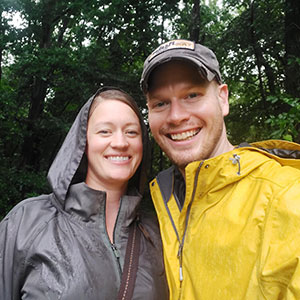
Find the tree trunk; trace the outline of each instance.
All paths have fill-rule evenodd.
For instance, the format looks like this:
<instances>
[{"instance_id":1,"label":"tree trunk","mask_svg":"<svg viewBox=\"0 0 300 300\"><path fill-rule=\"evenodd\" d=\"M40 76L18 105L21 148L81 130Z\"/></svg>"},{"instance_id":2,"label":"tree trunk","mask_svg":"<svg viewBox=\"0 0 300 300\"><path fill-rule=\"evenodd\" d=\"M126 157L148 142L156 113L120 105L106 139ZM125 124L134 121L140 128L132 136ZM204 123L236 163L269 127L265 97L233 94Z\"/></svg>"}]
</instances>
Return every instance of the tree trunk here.
<instances>
[{"instance_id":1,"label":"tree trunk","mask_svg":"<svg viewBox=\"0 0 300 300\"><path fill-rule=\"evenodd\" d=\"M285 5L285 62L285 86L287 93L294 97L300 97L300 71L299 73L300 65L300 9L299 0L286 0Z\"/></svg>"},{"instance_id":2,"label":"tree trunk","mask_svg":"<svg viewBox=\"0 0 300 300\"><path fill-rule=\"evenodd\" d=\"M300 65L300 9L299 0L286 0L285 5L285 48L286 52L285 55L285 84L286 92L293 97L300 99L300 71L299 73ZM300 142L300 119L297 125L296 123L296 129L299 133L294 142Z\"/></svg>"},{"instance_id":3,"label":"tree trunk","mask_svg":"<svg viewBox=\"0 0 300 300\"><path fill-rule=\"evenodd\" d=\"M200 28L200 0L194 0L194 3L191 14L191 21L192 21L190 25L190 40L191 40L197 43L199 42Z\"/></svg>"},{"instance_id":4,"label":"tree trunk","mask_svg":"<svg viewBox=\"0 0 300 300\"><path fill-rule=\"evenodd\" d=\"M260 92L263 103L263 107L265 106L266 102L266 96L264 87L263 82L262 73L261 69L262 65L261 59L262 61L262 55L257 42L255 30L254 21L254 2L251 3L250 12L250 37L251 45L253 49L257 67L258 71L258 75Z\"/></svg>"},{"instance_id":5,"label":"tree trunk","mask_svg":"<svg viewBox=\"0 0 300 300\"><path fill-rule=\"evenodd\" d=\"M21 167L29 167L35 170L39 170L39 148L40 140L37 133L38 129L38 124L41 116L43 112L44 104L48 86L48 79L44 79L40 77L34 78L34 82L32 87L30 108L27 120L27 134L24 139L22 147L22 158ZM51 38L54 26L53 21L54 20L53 15L51 12L55 11L54 9L57 0L49 0L44 7L42 19L40 41L39 46L40 50L47 49L51 47ZM49 77L52 71L53 70L49 70L48 77Z\"/></svg>"},{"instance_id":6,"label":"tree trunk","mask_svg":"<svg viewBox=\"0 0 300 300\"><path fill-rule=\"evenodd\" d=\"M2 74L2 66L3 52L4 48L3 50L4 45L0 45L0 82L1 84ZM4 35L4 29L2 24L3 24L2 16L3 10L0 5L0 36L3 37Z\"/></svg>"},{"instance_id":7,"label":"tree trunk","mask_svg":"<svg viewBox=\"0 0 300 300\"><path fill-rule=\"evenodd\" d=\"M3 55L2 57L3 53L2 55L3 51L0 47L0 82L1 84L2 76L2 59Z\"/></svg>"},{"instance_id":8,"label":"tree trunk","mask_svg":"<svg viewBox=\"0 0 300 300\"><path fill-rule=\"evenodd\" d=\"M21 166L29 166L35 170L39 170L39 165L40 157L39 148L40 140L38 132L37 134L38 125L44 106L44 101L46 96L47 88L47 82L46 82L40 78L36 79L33 88L31 98L31 103L28 117L27 122L27 134L24 139L24 142L22 146L22 159Z\"/></svg>"}]
</instances>

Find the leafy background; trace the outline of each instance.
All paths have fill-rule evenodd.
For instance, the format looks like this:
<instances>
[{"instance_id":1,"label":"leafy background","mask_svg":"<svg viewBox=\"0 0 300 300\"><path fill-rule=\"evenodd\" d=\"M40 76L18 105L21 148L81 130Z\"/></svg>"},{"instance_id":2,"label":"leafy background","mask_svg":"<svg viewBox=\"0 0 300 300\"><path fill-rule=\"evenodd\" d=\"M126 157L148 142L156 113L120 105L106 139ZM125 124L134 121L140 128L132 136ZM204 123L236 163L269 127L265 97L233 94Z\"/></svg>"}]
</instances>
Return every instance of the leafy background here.
<instances>
[{"instance_id":1,"label":"leafy background","mask_svg":"<svg viewBox=\"0 0 300 300\"><path fill-rule=\"evenodd\" d=\"M134 96L147 119L147 113L144 98L139 88L139 80L144 60L158 44L173 38L187 38L204 44L214 50L220 62L224 81L229 85L231 111L226 121L229 136L232 143L277 138L300 143L300 71L300 8L298 0L260 0L194 1L122 0L1 0L0 5L0 199L0 220L10 208L24 198L49 192L46 176L49 167L78 111L85 101L102 85L114 85L122 88ZM152 139L152 156L149 178L170 164Z\"/></svg>"}]
</instances>

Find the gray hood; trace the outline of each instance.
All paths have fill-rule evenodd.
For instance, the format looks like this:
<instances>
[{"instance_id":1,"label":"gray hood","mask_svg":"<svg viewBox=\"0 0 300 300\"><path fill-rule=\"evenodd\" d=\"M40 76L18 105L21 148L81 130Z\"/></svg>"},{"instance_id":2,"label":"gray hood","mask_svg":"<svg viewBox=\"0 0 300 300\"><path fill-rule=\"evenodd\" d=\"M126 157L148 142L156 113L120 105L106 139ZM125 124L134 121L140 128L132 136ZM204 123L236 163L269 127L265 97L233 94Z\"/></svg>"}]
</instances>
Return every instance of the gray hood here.
<instances>
[{"instance_id":1,"label":"gray hood","mask_svg":"<svg viewBox=\"0 0 300 300\"><path fill-rule=\"evenodd\" d=\"M64 202L71 184L73 184L85 181L87 170L87 158L85 154L87 139L87 127L89 112L92 103L96 96L102 88L101 88L83 105L69 131L49 170L47 178L50 185L56 197L64 207ZM139 116L140 123L142 128L143 150L143 159L141 164L133 177L129 182L128 189L136 188L142 196L147 179L146 170L147 170L146 163L149 159L149 151L148 132L143 119Z\"/></svg>"}]
</instances>

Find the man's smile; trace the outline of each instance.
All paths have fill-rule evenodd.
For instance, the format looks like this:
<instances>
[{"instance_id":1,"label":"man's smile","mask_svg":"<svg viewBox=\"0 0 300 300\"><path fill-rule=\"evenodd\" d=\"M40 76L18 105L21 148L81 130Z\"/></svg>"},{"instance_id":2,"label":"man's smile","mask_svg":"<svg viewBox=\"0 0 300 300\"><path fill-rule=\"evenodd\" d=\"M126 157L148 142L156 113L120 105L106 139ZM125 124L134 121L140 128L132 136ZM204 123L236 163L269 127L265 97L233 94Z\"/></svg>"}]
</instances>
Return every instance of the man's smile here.
<instances>
[{"instance_id":1,"label":"man's smile","mask_svg":"<svg viewBox=\"0 0 300 300\"><path fill-rule=\"evenodd\" d=\"M193 129L195 130L191 130L180 133L172 134L168 134L168 137L172 139L174 141L182 141L190 139L200 132L200 129Z\"/></svg>"}]
</instances>

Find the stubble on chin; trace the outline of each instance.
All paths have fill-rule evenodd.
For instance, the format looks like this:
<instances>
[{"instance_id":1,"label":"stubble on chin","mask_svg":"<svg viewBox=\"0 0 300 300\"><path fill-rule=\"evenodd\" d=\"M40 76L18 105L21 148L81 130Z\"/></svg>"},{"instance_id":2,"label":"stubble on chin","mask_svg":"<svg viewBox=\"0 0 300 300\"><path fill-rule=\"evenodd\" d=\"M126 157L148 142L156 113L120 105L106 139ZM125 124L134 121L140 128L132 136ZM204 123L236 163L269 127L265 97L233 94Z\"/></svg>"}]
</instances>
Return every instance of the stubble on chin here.
<instances>
[{"instance_id":1,"label":"stubble on chin","mask_svg":"<svg viewBox=\"0 0 300 300\"><path fill-rule=\"evenodd\" d=\"M163 145L159 145L166 155L175 166L177 166L184 174L185 167L189 164L196 161L203 161L212 157L213 150L219 139L219 135L218 134L212 142L211 140L211 144L207 145L203 145L202 148L182 151L183 152L180 151L176 153L176 151L168 150L167 148L165 151Z\"/></svg>"},{"instance_id":2,"label":"stubble on chin","mask_svg":"<svg viewBox=\"0 0 300 300\"><path fill-rule=\"evenodd\" d=\"M198 159L191 157L193 156L187 156L186 157L187 153L173 153L170 151L164 151L166 155L175 166L184 173L185 167L190 163L197 160ZM188 151L189 150L185 151L188 152Z\"/></svg>"}]
</instances>

